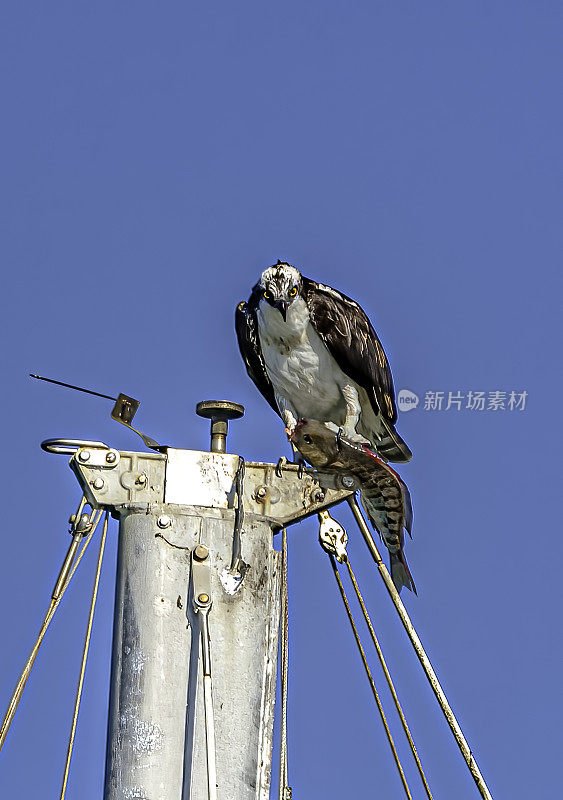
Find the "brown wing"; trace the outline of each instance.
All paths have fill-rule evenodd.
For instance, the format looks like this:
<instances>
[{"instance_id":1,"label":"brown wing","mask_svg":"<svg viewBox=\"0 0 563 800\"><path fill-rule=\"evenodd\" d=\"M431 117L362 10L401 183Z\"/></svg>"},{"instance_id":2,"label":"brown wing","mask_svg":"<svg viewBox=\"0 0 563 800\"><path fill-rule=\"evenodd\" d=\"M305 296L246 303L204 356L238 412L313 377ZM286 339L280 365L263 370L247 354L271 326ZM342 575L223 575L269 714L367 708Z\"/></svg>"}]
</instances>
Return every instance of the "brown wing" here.
<instances>
[{"instance_id":1,"label":"brown wing","mask_svg":"<svg viewBox=\"0 0 563 800\"><path fill-rule=\"evenodd\" d=\"M275 412L279 415L279 410L275 398L274 389L267 373L259 339L256 315L250 303L242 302L237 306L235 316L235 327L240 351L249 376Z\"/></svg>"},{"instance_id":2,"label":"brown wing","mask_svg":"<svg viewBox=\"0 0 563 800\"><path fill-rule=\"evenodd\" d=\"M344 373L366 390L375 413L380 413L384 419L393 425L396 421L397 414L392 376L384 350L366 314L357 303L345 295L327 286L303 278L303 287L305 300L308 306L313 326Z\"/></svg>"}]
</instances>

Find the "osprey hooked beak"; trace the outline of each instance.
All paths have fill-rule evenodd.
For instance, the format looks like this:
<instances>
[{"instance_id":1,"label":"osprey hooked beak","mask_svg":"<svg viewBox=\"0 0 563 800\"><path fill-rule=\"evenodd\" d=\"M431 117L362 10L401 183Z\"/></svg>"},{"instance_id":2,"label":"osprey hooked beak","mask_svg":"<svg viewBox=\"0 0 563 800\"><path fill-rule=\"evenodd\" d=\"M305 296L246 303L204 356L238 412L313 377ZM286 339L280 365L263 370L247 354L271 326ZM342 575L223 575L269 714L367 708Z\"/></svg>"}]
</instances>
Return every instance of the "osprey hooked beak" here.
<instances>
[{"instance_id":1,"label":"osprey hooked beak","mask_svg":"<svg viewBox=\"0 0 563 800\"><path fill-rule=\"evenodd\" d=\"M283 318L284 322L286 321L287 310L290 304L287 300L278 300L272 305L275 309L279 310Z\"/></svg>"}]
</instances>

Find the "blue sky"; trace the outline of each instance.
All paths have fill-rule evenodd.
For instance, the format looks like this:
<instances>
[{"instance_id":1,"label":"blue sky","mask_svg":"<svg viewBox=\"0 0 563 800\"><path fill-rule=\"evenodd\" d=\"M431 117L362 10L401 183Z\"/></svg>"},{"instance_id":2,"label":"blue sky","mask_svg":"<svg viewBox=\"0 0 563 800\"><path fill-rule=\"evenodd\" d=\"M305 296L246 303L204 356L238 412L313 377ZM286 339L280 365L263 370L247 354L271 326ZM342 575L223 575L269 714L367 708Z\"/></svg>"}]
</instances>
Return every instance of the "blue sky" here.
<instances>
[{"instance_id":1,"label":"blue sky","mask_svg":"<svg viewBox=\"0 0 563 800\"><path fill-rule=\"evenodd\" d=\"M495 797L516 800L552 796L558 786L561 642L559 613L561 545L557 524L559 458L562 141L560 92L562 13L560 2L329 2L151 3L34 2L6 5L2 12L2 198L4 455L2 462L4 554L0 587L0 700L4 706L36 633L66 544L66 523L78 500L78 487L63 458L41 453L39 442L53 435L101 439L121 449L139 449L140 441L109 419L110 403L29 380L28 371L142 399L138 426L159 440L190 449L207 447L208 425L194 415L196 401L220 396L246 404L246 417L231 426L230 449L251 459L274 460L287 449L281 425L245 375L233 334L233 311L265 266L281 258L358 299L370 315L390 357L396 384L421 396L419 408L400 415L399 429L415 456L401 471L414 499L414 538L406 552L420 596L403 596ZM290 531L291 684L289 774L297 797L399 797L400 787L314 523ZM1 759L0 784L5 797L58 796L94 560L93 550L49 633ZM335 514L350 529L350 555L385 646L435 797L466 800L478 796L348 514ZM69 794L88 800L101 797L116 538L114 527L108 547ZM423 410L428 391L528 391L524 411ZM414 770L408 768L414 791L421 795Z\"/></svg>"}]
</instances>

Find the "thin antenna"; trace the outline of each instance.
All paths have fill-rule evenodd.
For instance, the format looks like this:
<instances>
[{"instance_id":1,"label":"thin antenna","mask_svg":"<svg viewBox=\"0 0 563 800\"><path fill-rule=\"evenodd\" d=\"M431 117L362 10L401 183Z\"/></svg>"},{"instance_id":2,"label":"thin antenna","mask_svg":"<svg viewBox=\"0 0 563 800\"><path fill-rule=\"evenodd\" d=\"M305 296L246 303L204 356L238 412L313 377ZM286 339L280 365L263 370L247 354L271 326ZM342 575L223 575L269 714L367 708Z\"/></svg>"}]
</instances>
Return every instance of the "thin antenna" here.
<instances>
[{"instance_id":1,"label":"thin antenna","mask_svg":"<svg viewBox=\"0 0 563 800\"><path fill-rule=\"evenodd\" d=\"M29 373L30 377L99 397L114 401L114 406L110 415L112 419L124 425L140 436L143 440L146 446L153 450L160 451L160 445L153 439L132 426L131 423L140 405L140 401L121 393L117 398L81 387L38 375Z\"/></svg>"},{"instance_id":2,"label":"thin antenna","mask_svg":"<svg viewBox=\"0 0 563 800\"><path fill-rule=\"evenodd\" d=\"M73 385L52 379L34 374L30 373L29 376L33 378L76 390L81 392L112 400L116 402L118 398L106 395L98 392Z\"/></svg>"}]
</instances>

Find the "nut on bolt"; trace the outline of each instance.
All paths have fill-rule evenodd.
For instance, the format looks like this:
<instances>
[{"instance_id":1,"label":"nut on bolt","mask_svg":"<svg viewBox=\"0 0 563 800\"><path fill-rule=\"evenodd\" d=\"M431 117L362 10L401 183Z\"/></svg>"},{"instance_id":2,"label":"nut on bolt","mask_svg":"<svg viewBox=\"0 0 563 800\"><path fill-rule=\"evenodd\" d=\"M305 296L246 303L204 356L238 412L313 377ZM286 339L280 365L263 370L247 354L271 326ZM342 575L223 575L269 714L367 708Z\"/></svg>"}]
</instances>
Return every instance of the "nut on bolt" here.
<instances>
[{"instance_id":1,"label":"nut on bolt","mask_svg":"<svg viewBox=\"0 0 563 800\"><path fill-rule=\"evenodd\" d=\"M144 486L147 482L147 475L144 473L142 473L137 476L135 483L138 485Z\"/></svg>"},{"instance_id":2,"label":"nut on bolt","mask_svg":"<svg viewBox=\"0 0 563 800\"><path fill-rule=\"evenodd\" d=\"M114 463L115 462L117 457L115 452L109 451L106 455L106 462L110 464Z\"/></svg>"},{"instance_id":3,"label":"nut on bolt","mask_svg":"<svg viewBox=\"0 0 563 800\"><path fill-rule=\"evenodd\" d=\"M100 490L105 486L103 478L99 477L97 477L92 483L93 488L97 490Z\"/></svg>"},{"instance_id":4,"label":"nut on bolt","mask_svg":"<svg viewBox=\"0 0 563 800\"><path fill-rule=\"evenodd\" d=\"M267 496L268 492L268 487L264 485L260 485L255 491L255 496L256 500L260 502L265 500Z\"/></svg>"},{"instance_id":5,"label":"nut on bolt","mask_svg":"<svg viewBox=\"0 0 563 800\"><path fill-rule=\"evenodd\" d=\"M158 517L157 522L158 528L165 529L171 526L173 520L167 514L163 514Z\"/></svg>"},{"instance_id":6,"label":"nut on bolt","mask_svg":"<svg viewBox=\"0 0 563 800\"><path fill-rule=\"evenodd\" d=\"M198 595L198 601L203 604L204 604L208 603L210 598L209 597L206 593L202 593Z\"/></svg>"},{"instance_id":7,"label":"nut on bolt","mask_svg":"<svg viewBox=\"0 0 563 800\"><path fill-rule=\"evenodd\" d=\"M316 503L322 502L325 498L326 494L325 490L320 487L316 487L311 493L311 502Z\"/></svg>"},{"instance_id":8,"label":"nut on bolt","mask_svg":"<svg viewBox=\"0 0 563 800\"><path fill-rule=\"evenodd\" d=\"M90 452L87 450L82 450L78 455L79 460L82 462L87 462L90 458Z\"/></svg>"},{"instance_id":9,"label":"nut on bolt","mask_svg":"<svg viewBox=\"0 0 563 800\"><path fill-rule=\"evenodd\" d=\"M208 557L209 553L208 549L205 545L199 544L201 545L197 545L193 552L194 558L198 561L204 561Z\"/></svg>"}]
</instances>

